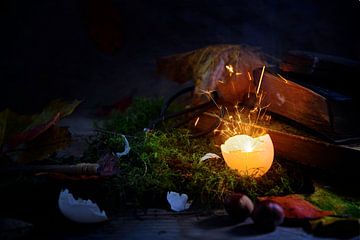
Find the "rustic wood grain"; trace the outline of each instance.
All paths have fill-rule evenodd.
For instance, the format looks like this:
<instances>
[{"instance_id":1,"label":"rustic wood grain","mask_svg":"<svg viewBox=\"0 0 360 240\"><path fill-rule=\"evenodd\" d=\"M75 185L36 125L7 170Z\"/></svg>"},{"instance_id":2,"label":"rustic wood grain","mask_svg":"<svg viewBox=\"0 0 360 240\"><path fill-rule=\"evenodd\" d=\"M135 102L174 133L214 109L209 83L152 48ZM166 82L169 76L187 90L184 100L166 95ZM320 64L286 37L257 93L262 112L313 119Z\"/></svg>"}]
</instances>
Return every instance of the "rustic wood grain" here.
<instances>
[{"instance_id":1,"label":"rustic wood grain","mask_svg":"<svg viewBox=\"0 0 360 240\"><path fill-rule=\"evenodd\" d=\"M276 73L269 71L265 71L261 87L261 89L265 95L264 105L269 105L268 110L283 117L290 119L325 136L335 142L343 142L347 140L359 139L360 135L360 126L358 123L360 119L359 114L355 111L356 105L351 98L320 87L301 84L286 78ZM254 73L255 79L259 79L261 70L257 69Z\"/></svg>"}]
</instances>

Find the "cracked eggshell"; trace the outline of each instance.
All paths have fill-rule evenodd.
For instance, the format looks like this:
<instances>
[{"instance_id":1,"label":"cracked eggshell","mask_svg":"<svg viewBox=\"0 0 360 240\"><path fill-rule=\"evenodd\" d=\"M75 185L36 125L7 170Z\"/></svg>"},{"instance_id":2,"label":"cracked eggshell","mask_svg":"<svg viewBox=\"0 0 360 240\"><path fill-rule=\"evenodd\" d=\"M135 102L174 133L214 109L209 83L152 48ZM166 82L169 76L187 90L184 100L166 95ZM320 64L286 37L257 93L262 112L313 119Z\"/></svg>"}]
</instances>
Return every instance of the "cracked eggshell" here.
<instances>
[{"instance_id":1,"label":"cracked eggshell","mask_svg":"<svg viewBox=\"0 0 360 240\"><path fill-rule=\"evenodd\" d=\"M192 202L188 202L188 195L186 194L180 194L176 192L168 192L167 195L167 200L172 210L178 212L186 210L190 207L191 203Z\"/></svg>"},{"instance_id":2,"label":"cracked eggshell","mask_svg":"<svg viewBox=\"0 0 360 240\"><path fill-rule=\"evenodd\" d=\"M64 216L71 220L75 222L82 223L97 223L102 222L108 220L108 218L105 211L101 211L97 204L92 202L91 200L75 199L71 193L66 189L60 192L58 201L58 205L60 210Z\"/></svg>"},{"instance_id":3,"label":"cracked eggshell","mask_svg":"<svg viewBox=\"0 0 360 240\"><path fill-rule=\"evenodd\" d=\"M206 153L202 158L201 156L200 163L210 159L220 159L221 157L214 153Z\"/></svg>"},{"instance_id":4,"label":"cracked eggshell","mask_svg":"<svg viewBox=\"0 0 360 240\"><path fill-rule=\"evenodd\" d=\"M122 152L117 152L116 155L119 159L122 156L127 155L130 151L131 149L128 141L125 135L122 135L122 138L123 136L125 146L124 147L124 151Z\"/></svg>"}]
</instances>

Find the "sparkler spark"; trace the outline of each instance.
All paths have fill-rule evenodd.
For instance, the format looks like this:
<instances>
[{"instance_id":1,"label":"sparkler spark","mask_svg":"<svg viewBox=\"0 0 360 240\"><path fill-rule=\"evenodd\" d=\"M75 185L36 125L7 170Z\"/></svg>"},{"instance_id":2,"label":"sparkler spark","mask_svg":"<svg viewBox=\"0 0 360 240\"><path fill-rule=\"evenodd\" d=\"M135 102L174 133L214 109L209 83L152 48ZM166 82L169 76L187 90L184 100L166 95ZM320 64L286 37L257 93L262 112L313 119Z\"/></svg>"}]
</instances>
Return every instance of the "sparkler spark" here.
<instances>
[{"instance_id":1,"label":"sparkler spark","mask_svg":"<svg viewBox=\"0 0 360 240\"><path fill-rule=\"evenodd\" d=\"M230 75L231 76L234 72L233 66L231 65L227 65L225 66L228 71Z\"/></svg>"},{"instance_id":2,"label":"sparkler spark","mask_svg":"<svg viewBox=\"0 0 360 240\"><path fill-rule=\"evenodd\" d=\"M247 74L248 74L249 81L252 81L252 78L250 72L248 70Z\"/></svg>"},{"instance_id":3,"label":"sparkler spark","mask_svg":"<svg viewBox=\"0 0 360 240\"><path fill-rule=\"evenodd\" d=\"M265 69L265 64L262 69L262 70L259 82L256 92L256 95L258 95L262 82Z\"/></svg>"},{"instance_id":4,"label":"sparkler spark","mask_svg":"<svg viewBox=\"0 0 360 240\"><path fill-rule=\"evenodd\" d=\"M204 94L208 99L212 101L219 110L225 111L225 116L220 119L221 123L218 128L213 131L217 134L222 137L220 138L227 139L236 135L244 134L253 137L257 137L265 134L266 132L264 128L258 125L261 123L261 125L268 124L272 117L265 113L269 105L264 105L265 94L260 90L263 79L265 68L263 65L258 85L255 88L255 92L251 86L254 82L251 73L247 70L245 77L249 82L248 98L250 99L251 94L255 96L255 101L251 108L242 106L238 103L230 107L219 105L213 97L213 92L217 90L208 90L200 89L201 94ZM226 71L228 74L225 78L217 80L221 84L229 84L229 88L235 88L234 84L239 84L232 81L227 81L235 75L242 75L230 64L225 66ZM194 127L198 125L200 118L199 117L195 120ZM214 118L219 118L219 116L215 114Z\"/></svg>"},{"instance_id":5,"label":"sparkler spark","mask_svg":"<svg viewBox=\"0 0 360 240\"><path fill-rule=\"evenodd\" d=\"M261 122L269 123L272 117L266 114L266 110L270 105L264 105L264 101L265 95L262 91L260 91L264 73L265 69L265 66L263 66L261 74L258 85L256 89L255 96L256 100L254 106L250 109L241 106L237 103L230 110L225 106L226 115L227 116L220 120L222 121L221 127L215 130L214 133L218 133L226 139L239 134L244 134L255 137L265 134L265 130L258 125ZM226 65L230 78L236 71L232 65ZM247 76L250 82L253 80L250 72L247 72ZM250 99L251 90L249 86L248 96ZM202 91L210 95L211 97L211 92ZM217 104L215 105L219 108Z\"/></svg>"},{"instance_id":6,"label":"sparkler spark","mask_svg":"<svg viewBox=\"0 0 360 240\"><path fill-rule=\"evenodd\" d=\"M194 126L198 126L197 125L199 121L200 117L197 117L196 122L195 120Z\"/></svg>"},{"instance_id":7,"label":"sparkler spark","mask_svg":"<svg viewBox=\"0 0 360 240\"><path fill-rule=\"evenodd\" d=\"M202 93L214 102L214 103L218 109L221 109L221 107L217 104L215 100L212 96L212 93L216 91L214 90L206 90L200 89L201 94Z\"/></svg>"},{"instance_id":8,"label":"sparkler spark","mask_svg":"<svg viewBox=\"0 0 360 240\"><path fill-rule=\"evenodd\" d=\"M276 74L286 83L288 83L288 80L284 78L284 77L279 74Z\"/></svg>"}]
</instances>

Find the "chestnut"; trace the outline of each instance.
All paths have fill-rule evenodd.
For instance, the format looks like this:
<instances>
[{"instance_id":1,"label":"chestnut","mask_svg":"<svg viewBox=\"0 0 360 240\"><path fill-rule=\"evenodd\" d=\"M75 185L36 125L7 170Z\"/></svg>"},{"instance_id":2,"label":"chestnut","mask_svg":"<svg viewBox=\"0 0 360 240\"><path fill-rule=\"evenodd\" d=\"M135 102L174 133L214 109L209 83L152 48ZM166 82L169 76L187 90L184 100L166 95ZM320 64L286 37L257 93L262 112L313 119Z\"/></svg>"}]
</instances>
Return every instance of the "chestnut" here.
<instances>
[{"instance_id":1,"label":"chestnut","mask_svg":"<svg viewBox=\"0 0 360 240\"><path fill-rule=\"evenodd\" d=\"M278 204L269 200L266 200L256 203L253 213L252 211L252 218L255 224L261 231L268 232L274 231L278 225L282 224L284 220L285 214L283 208Z\"/></svg>"},{"instance_id":2,"label":"chestnut","mask_svg":"<svg viewBox=\"0 0 360 240\"><path fill-rule=\"evenodd\" d=\"M232 193L224 199L224 207L229 216L233 218L235 220L241 222L243 221L250 216L254 208L254 205L250 198L245 195L241 193Z\"/></svg>"}]
</instances>

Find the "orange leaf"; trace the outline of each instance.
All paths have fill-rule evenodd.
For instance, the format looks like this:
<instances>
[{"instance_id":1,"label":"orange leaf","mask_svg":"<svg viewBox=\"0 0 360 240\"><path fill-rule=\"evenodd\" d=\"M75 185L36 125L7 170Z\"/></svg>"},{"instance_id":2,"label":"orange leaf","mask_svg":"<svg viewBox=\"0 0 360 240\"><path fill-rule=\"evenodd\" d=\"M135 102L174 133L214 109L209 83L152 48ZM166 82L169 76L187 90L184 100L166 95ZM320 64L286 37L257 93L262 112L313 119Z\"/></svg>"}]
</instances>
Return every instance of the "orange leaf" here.
<instances>
[{"instance_id":1,"label":"orange leaf","mask_svg":"<svg viewBox=\"0 0 360 240\"><path fill-rule=\"evenodd\" d=\"M281 196L261 197L260 196L259 201L268 200L272 201L278 204L282 207L283 207L285 214L285 218L290 219L315 219L334 214L330 211L324 211L319 209L313 205L309 202L303 199L301 196L297 195L288 195L286 196Z\"/></svg>"}]
</instances>

